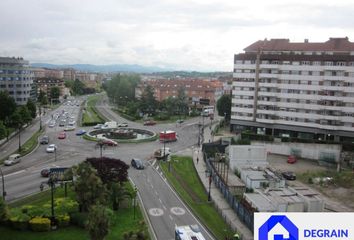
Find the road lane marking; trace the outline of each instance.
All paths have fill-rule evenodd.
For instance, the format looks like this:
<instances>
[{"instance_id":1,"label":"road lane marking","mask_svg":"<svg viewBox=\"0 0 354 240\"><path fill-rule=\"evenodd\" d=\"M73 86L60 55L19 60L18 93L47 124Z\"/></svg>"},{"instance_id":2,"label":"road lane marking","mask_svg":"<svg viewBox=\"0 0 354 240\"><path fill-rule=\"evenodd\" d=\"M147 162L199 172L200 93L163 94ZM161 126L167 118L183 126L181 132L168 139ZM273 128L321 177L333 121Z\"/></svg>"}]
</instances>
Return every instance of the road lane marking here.
<instances>
[{"instance_id":1,"label":"road lane marking","mask_svg":"<svg viewBox=\"0 0 354 240\"><path fill-rule=\"evenodd\" d=\"M4 178L15 175L25 172L27 170L21 170L7 175L4 175Z\"/></svg>"}]
</instances>

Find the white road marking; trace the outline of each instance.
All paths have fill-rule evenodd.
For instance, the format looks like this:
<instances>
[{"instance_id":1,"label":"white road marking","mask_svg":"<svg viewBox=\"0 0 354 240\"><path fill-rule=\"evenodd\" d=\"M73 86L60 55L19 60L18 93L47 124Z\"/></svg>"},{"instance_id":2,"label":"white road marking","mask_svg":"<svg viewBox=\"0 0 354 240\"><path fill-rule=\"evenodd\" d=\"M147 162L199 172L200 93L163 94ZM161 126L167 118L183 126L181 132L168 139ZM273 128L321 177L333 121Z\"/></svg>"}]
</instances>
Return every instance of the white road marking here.
<instances>
[{"instance_id":1,"label":"white road marking","mask_svg":"<svg viewBox=\"0 0 354 240\"><path fill-rule=\"evenodd\" d=\"M19 174L20 173L25 172L25 170L21 170L16 172L3 176L5 177L3 178L7 177Z\"/></svg>"}]
</instances>

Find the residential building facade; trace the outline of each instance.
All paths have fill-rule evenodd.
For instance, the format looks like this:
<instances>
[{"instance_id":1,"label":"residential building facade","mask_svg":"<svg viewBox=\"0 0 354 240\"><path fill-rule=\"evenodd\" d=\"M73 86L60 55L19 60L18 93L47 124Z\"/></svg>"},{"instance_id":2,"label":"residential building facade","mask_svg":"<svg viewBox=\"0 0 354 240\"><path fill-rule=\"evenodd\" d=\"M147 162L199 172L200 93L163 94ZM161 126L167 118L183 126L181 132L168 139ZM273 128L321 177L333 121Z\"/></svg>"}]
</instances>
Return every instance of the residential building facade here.
<instances>
[{"instance_id":1,"label":"residential building facade","mask_svg":"<svg viewBox=\"0 0 354 240\"><path fill-rule=\"evenodd\" d=\"M29 61L24 60L23 58L5 57L0 57L0 91L7 91L11 97L13 97L17 105L22 105L26 104L29 99L33 96L32 90L33 78L34 76L29 66Z\"/></svg>"},{"instance_id":2,"label":"residential building facade","mask_svg":"<svg viewBox=\"0 0 354 240\"><path fill-rule=\"evenodd\" d=\"M44 78L35 78L34 82L37 87L37 93L39 94L40 90L41 91L45 92L49 100L51 100L51 88L54 87L58 87L60 91L60 96L61 98L64 94L64 87L65 89L64 81L63 79L47 77L42 77Z\"/></svg>"},{"instance_id":3,"label":"residential building facade","mask_svg":"<svg viewBox=\"0 0 354 240\"><path fill-rule=\"evenodd\" d=\"M235 54L234 61L231 119L231 130L238 132L248 128L276 136L283 136L342 141L353 141L354 137L354 43L347 38L331 38L327 41L320 43L310 43L307 39L303 42L291 42L287 39L273 39L256 42L244 49L245 53Z\"/></svg>"}]
</instances>

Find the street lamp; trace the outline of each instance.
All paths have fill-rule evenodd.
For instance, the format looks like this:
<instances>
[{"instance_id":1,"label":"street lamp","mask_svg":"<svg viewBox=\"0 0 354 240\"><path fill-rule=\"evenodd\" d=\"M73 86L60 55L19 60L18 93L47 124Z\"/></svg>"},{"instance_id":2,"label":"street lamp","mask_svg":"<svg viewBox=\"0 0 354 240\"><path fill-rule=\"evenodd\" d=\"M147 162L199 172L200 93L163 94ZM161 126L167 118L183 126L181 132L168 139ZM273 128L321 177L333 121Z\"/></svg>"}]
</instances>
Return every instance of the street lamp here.
<instances>
[{"instance_id":1,"label":"street lamp","mask_svg":"<svg viewBox=\"0 0 354 240\"><path fill-rule=\"evenodd\" d=\"M200 147L201 143L201 127L202 125L199 121L198 126L198 147Z\"/></svg>"},{"instance_id":2,"label":"street lamp","mask_svg":"<svg viewBox=\"0 0 354 240\"><path fill-rule=\"evenodd\" d=\"M208 181L209 179L209 184L208 197L208 201L211 201L211 188L212 178L212 174L211 170L206 170L206 176L207 174L209 178Z\"/></svg>"},{"instance_id":3,"label":"street lamp","mask_svg":"<svg viewBox=\"0 0 354 240\"><path fill-rule=\"evenodd\" d=\"M57 147L55 145L54 147L55 161L57 161Z\"/></svg>"},{"instance_id":4,"label":"street lamp","mask_svg":"<svg viewBox=\"0 0 354 240\"><path fill-rule=\"evenodd\" d=\"M1 168L0 167L0 172L2 176L2 192L3 200L5 201L6 192L5 189L5 182L3 173Z\"/></svg>"},{"instance_id":5,"label":"street lamp","mask_svg":"<svg viewBox=\"0 0 354 240\"><path fill-rule=\"evenodd\" d=\"M136 211L136 200L137 192L138 190L136 186L134 188L134 196L133 203L134 207L133 205L134 209L133 208L134 211L134 219L135 221Z\"/></svg>"},{"instance_id":6,"label":"street lamp","mask_svg":"<svg viewBox=\"0 0 354 240\"><path fill-rule=\"evenodd\" d=\"M43 182L46 183L51 189L51 218L50 216L51 224L52 228L55 228L56 223L54 207L54 193L56 180L55 182L54 177L51 172L49 175L49 178L47 182ZM44 186L42 181L42 183L40 185L40 190L43 191Z\"/></svg>"}]
</instances>

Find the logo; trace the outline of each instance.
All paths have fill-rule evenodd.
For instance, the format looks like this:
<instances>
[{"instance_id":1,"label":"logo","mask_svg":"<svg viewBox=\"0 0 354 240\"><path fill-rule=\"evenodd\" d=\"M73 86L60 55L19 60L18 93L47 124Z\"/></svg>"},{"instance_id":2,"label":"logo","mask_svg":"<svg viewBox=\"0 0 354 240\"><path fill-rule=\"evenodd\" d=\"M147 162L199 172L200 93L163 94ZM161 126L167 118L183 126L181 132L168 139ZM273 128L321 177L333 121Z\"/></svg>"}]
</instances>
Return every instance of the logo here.
<instances>
[{"instance_id":1,"label":"logo","mask_svg":"<svg viewBox=\"0 0 354 240\"><path fill-rule=\"evenodd\" d=\"M261 240L273 240L268 238L268 235L275 226L279 224L288 232L289 236L289 238L284 238L284 234L274 234L274 240L298 240L299 232L299 231L295 224L294 224L284 215L273 215L259 228L258 235L258 239Z\"/></svg>"}]
</instances>

